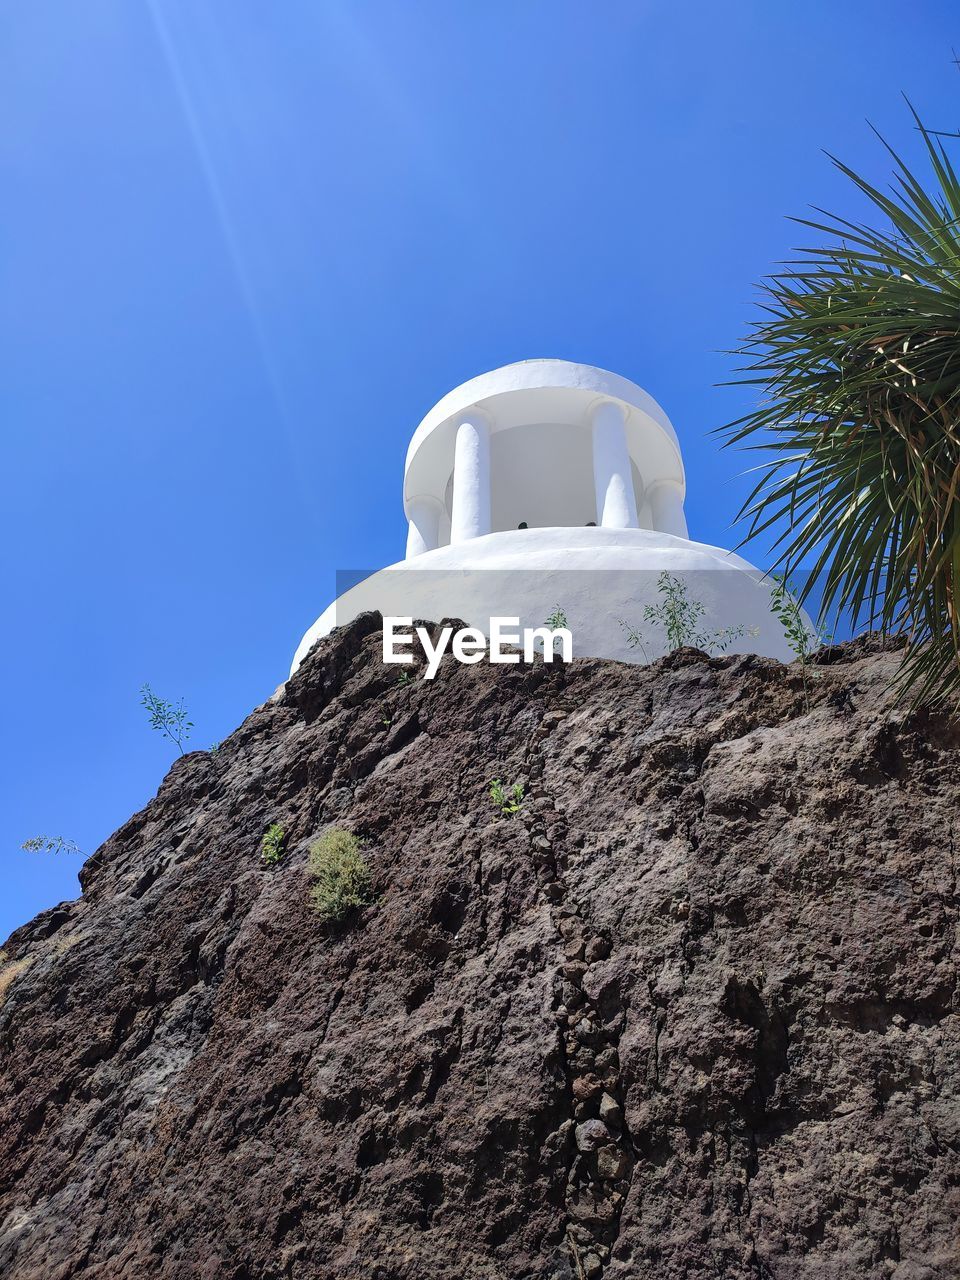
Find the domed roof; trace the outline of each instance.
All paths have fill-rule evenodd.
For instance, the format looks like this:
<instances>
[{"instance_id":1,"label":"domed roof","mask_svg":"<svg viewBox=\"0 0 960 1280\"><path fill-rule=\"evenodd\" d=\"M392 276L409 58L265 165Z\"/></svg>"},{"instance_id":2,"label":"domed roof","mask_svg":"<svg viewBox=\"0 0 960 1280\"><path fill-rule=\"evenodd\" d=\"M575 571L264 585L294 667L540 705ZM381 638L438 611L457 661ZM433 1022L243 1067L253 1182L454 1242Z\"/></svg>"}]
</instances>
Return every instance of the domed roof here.
<instances>
[{"instance_id":1,"label":"domed roof","mask_svg":"<svg viewBox=\"0 0 960 1280\"><path fill-rule=\"evenodd\" d=\"M404 475L404 506L417 496L430 496L442 501L453 469L456 429L465 413L479 408L493 433L524 427L590 427L590 408L607 399L622 406L628 451L645 483L669 480L685 491L683 466L677 434L663 408L638 385L615 373L588 365L558 359L532 359L511 364L477 376L449 392L426 414L414 433L407 452Z\"/></svg>"}]
</instances>

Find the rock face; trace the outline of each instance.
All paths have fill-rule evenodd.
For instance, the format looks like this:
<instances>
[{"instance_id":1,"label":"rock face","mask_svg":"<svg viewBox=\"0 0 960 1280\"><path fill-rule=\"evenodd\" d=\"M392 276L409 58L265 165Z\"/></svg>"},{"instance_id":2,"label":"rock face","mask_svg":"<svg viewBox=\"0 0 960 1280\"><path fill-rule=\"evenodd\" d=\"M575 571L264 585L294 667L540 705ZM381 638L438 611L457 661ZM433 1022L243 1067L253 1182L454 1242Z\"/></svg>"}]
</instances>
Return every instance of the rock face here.
<instances>
[{"instance_id":1,"label":"rock face","mask_svg":"<svg viewBox=\"0 0 960 1280\"><path fill-rule=\"evenodd\" d=\"M828 650L808 676L770 660L679 652L648 668L588 660L564 666L443 666L437 680L402 683L380 660L379 618L368 614L321 643L293 679L213 754L178 760L155 797L85 864L83 898L46 913L11 936L0 972L0 1273L8 1280L367 1280L594 1280L832 1280L960 1277L960 1034L956 958L960 729L943 716L894 708L885 689L896 659L869 642ZM332 824L363 837L378 900L342 925L324 925L308 904L307 849ZM487 794L491 777L527 787L519 813L502 817ZM259 841L270 822L284 825L288 853L277 867L261 865Z\"/></svg>"}]
</instances>

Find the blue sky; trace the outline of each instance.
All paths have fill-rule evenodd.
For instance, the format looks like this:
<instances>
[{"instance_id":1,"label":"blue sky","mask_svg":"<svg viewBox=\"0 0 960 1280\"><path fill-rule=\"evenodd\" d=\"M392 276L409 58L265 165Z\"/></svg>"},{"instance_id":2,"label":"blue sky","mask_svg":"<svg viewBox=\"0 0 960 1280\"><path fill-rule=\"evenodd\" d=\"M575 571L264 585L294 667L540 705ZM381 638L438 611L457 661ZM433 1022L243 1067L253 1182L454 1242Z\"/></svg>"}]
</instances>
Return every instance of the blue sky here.
<instances>
[{"instance_id":1,"label":"blue sky","mask_svg":"<svg viewBox=\"0 0 960 1280\"><path fill-rule=\"evenodd\" d=\"M0 286L4 502L0 514L7 616L1 630L4 871L0 935L76 890L76 861L21 853L20 842L41 832L67 835L89 853L155 792L173 750L149 730L136 693L143 682L190 705L198 747L224 737L281 682L300 636L331 599L337 569L381 566L403 554L402 461L413 426L442 393L474 374L523 357L556 356L607 366L640 382L667 408L685 447L691 536L729 546L747 459L719 448L708 432L744 407L744 393L718 388L755 301L754 283L802 237L784 218L815 203L854 216L862 206L821 153L826 148L881 183L890 169L866 119L909 155L919 154L901 89L935 128L960 126L960 77L950 58L960 36L955 4L837 0L644 3L640 0L281 0L9 0L0 15Z\"/></svg>"}]
</instances>

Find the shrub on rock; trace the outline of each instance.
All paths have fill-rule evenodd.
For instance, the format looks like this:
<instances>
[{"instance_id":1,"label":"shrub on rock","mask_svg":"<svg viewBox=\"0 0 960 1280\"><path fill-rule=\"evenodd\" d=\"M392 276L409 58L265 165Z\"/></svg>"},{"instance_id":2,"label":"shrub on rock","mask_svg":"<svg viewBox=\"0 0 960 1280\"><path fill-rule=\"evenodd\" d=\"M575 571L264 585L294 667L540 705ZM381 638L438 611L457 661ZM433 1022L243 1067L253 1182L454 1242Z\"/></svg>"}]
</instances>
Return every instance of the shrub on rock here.
<instances>
[{"instance_id":1,"label":"shrub on rock","mask_svg":"<svg viewBox=\"0 0 960 1280\"><path fill-rule=\"evenodd\" d=\"M369 866L361 851L361 842L354 834L339 828L332 828L311 846L307 870L314 881L310 893L312 905L323 920L340 921L352 911L370 904L372 900L372 890Z\"/></svg>"}]
</instances>

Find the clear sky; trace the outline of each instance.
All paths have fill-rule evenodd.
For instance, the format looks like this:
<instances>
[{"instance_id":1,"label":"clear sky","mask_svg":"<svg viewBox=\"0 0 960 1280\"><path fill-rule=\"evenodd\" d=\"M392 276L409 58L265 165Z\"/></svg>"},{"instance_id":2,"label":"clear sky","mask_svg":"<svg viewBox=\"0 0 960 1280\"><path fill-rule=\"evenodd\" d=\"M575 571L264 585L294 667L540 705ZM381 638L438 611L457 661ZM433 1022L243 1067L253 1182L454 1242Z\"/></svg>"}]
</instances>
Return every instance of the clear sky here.
<instances>
[{"instance_id":1,"label":"clear sky","mask_svg":"<svg viewBox=\"0 0 960 1280\"><path fill-rule=\"evenodd\" d=\"M299 637L332 598L336 569L375 568L402 556L405 532L400 493L405 446L420 416L448 389L477 373L517 359L549 355L602 365L635 379L666 407L685 447L691 536L729 547L747 461L707 435L746 403L743 393L718 388L754 303L754 283L804 237L784 219L814 203L851 215L861 206L821 153L826 148L881 183L890 167L866 120L913 157L918 145L899 92L906 91L933 128L960 126L960 75L951 60L960 32L956 3L834 0L653 3L631 0L8 0L0 14L0 346L3 450L2 821L4 864L0 935L76 890L76 860L20 852L23 839L63 833L89 853L155 792L174 751L147 727L138 687L188 700L198 747L224 737L282 681Z\"/></svg>"}]
</instances>

